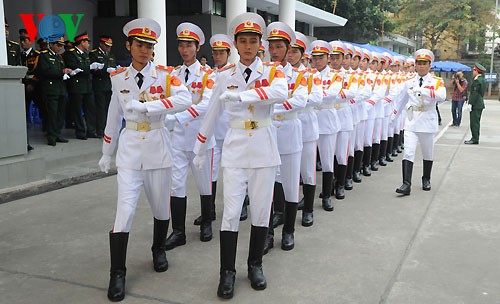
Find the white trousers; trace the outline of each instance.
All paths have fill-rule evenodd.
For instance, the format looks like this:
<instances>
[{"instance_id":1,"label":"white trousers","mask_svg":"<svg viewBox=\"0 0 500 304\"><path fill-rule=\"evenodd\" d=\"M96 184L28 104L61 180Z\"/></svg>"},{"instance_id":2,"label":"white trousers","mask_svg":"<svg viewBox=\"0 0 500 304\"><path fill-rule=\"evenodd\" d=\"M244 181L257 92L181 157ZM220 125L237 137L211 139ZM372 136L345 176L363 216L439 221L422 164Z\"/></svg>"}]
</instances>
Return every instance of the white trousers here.
<instances>
[{"instance_id":1,"label":"white trousers","mask_svg":"<svg viewBox=\"0 0 500 304\"><path fill-rule=\"evenodd\" d=\"M375 144L379 144L381 139L382 125L383 119L381 118L376 118L374 124L373 132L373 136L372 143Z\"/></svg>"},{"instance_id":2,"label":"white trousers","mask_svg":"<svg viewBox=\"0 0 500 304\"><path fill-rule=\"evenodd\" d=\"M430 133L416 132L405 130L404 135L404 140L405 146L403 159L408 160L414 162L416 152L417 144L420 143L423 160L433 160L434 146L434 133Z\"/></svg>"},{"instance_id":3,"label":"white trousers","mask_svg":"<svg viewBox=\"0 0 500 304\"><path fill-rule=\"evenodd\" d=\"M375 121L374 119L368 119L366 122L365 126L364 139L364 145L370 147L372 146L373 140L374 125Z\"/></svg>"},{"instance_id":4,"label":"white trousers","mask_svg":"<svg viewBox=\"0 0 500 304\"><path fill-rule=\"evenodd\" d=\"M365 131L365 127L367 122L366 120L362 120L359 124L357 124L356 130L356 134L354 144L354 150L357 151L362 151L364 147L364 139L365 139L364 135Z\"/></svg>"},{"instance_id":5,"label":"white trousers","mask_svg":"<svg viewBox=\"0 0 500 304\"><path fill-rule=\"evenodd\" d=\"M358 124L355 124L352 131L348 132L350 133L349 135L350 139L348 149L348 155L349 157L354 156L354 147L357 134Z\"/></svg>"},{"instance_id":6,"label":"white trousers","mask_svg":"<svg viewBox=\"0 0 500 304\"><path fill-rule=\"evenodd\" d=\"M249 168L245 169L239 168L223 168L223 182L224 206L221 227L221 231L231 231L235 232L239 230L240 216L244 198L247 193L247 188L250 202L248 206L250 211L251 225L261 227L268 227L273 196L274 184L277 166L272 167L256 168Z\"/></svg>"},{"instance_id":7,"label":"white trousers","mask_svg":"<svg viewBox=\"0 0 500 304\"><path fill-rule=\"evenodd\" d=\"M221 158L222 154L222 149L224 141L225 140L216 140L216 145L214 148L213 161L212 176L212 180L213 182L217 181L220 169Z\"/></svg>"},{"instance_id":8,"label":"white trousers","mask_svg":"<svg viewBox=\"0 0 500 304\"><path fill-rule=\"evenodd\" d=\"M171 195L175 197L180 197L182 198L186 196L186 186L188 174L190 168L200 195L211 195L212 169L213 149L207 152L206 163L200 169L193 165L193 160L195 156L194 152L190 151L183 151L172 148L173 152L172 185Z\"/></svg>"},{"instance_id":9,"label":"white trousers","mask_svg":"<svg viewBox=\"0 0 500 304\"><path fill-rule=\"evenodd\" d=\"M334 156L335 149L337 140L337 136L338 132L333 134L320 134L318 141L318 148L320 156L322 167L322 172L333 172Z\"/></svg>"},{"instance_id":10,"label":"white trousers","mask_svg":"<svg viewBox=\"0 0 500 304\"><path fill-rule=\"evenodd\" d=\"M303 142L303 149L301 155L300 173L302 177L303 184L312 185L316 185L316 169L317 153L316 151L318 146L317 141L311 141L307 142Z\"/></svg>"},{"instance_id":11,"label":"white trousers","mask_svg":"<svg viewBox=\"0 0 500 304\"><path fill-rule=\"evenodd\" d=\"M382 119L381 132L381 139L383 140L387 140L389 135L389 125L390 121L389 117L385 117ZM391 135L392 137L392 134Z\"/></svg>"},{"instance_id":12,"label":"white trousers","mask_svg":"<svg viewBox=\"0 0 500 304\"><path fill-rule=\"evenodd\" d=\"M351 131L339 131L337 137L337 141L335 151L335 155L337 159L338 164L341 165L347 165L348 152L348 148L350 143L350 135Z\"/></svg>"},{"instance_id":13,"label":"white trousers","mask_svg":"<svg viewBox=\"0 0 500 304\"><path fill-rule=\"evenodd\" d=\"M280 154L281 161L281 165L277 171L276 177L276 181L282 184L284 192L285 200L292 203L298 203L299 199L300 172L301 152L295 152L297 153L285 154Z\"/></svg>"},{"instance_id":14,"label":"white trousers","mask_svg":"<svg viewBox=\"0 0 500 304\"><path fill-rule=\"evenodd\" d=\"M120 232L130 232L138 200L143 186L152 211L153 217L159 220L168 220L170 215L170 191L172 168L166 168L147 170L138 170L118 168L117 180L118 188L118 196L116 214L114 225L112 229L113 233Z\"/></svg>"}]
</instances>

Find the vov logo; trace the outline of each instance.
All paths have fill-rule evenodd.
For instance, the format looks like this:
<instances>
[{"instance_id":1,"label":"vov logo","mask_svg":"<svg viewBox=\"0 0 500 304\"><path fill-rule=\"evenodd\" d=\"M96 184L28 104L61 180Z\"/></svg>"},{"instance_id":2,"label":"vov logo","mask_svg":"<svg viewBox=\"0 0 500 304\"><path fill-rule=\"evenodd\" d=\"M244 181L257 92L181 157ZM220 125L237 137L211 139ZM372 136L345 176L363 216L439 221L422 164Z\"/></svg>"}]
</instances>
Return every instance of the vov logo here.
<instances>
[{"instance_id":1,"label":"vov logo","mask_svg":"<svg viewBox=\"0 0 500 304\"><path fill-rule=\"evenodd\" d=\"M78 30L81 21L85 14L65 14L51 15L37 14L38 22L39 24L42 19L50 16L54 20L59 19L59 22L51 22L55 25L52 26L62 25L64 24L66 31L67 36L70 41L74 41L74 38ZM38 26L35 22L34 14L18 14L21 18L25 28L26 28L31 41L35 41L38 31Z\"/></svg>"}]
</instances>

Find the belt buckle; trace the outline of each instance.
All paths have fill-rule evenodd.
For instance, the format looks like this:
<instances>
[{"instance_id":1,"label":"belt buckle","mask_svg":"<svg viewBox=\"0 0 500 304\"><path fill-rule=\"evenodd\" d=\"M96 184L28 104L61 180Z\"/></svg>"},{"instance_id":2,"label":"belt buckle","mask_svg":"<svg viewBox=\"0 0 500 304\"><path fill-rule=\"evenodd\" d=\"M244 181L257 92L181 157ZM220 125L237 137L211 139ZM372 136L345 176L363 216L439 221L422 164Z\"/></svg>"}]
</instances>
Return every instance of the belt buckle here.
<instances>
[{"instance_id":1,"label":"belt buckle","mask_svg":"<svg viewBox=\"0 0 500 304\"><path fill-rule=\"evenodd\" d=\"M336 103L334 106L334 107L337 111L340 107L340 104Z\"/></svg>"},{"instance_id":2,"label":"belt buckle","mask_svg":"<svg viewBox=\"0 0 500 304\"><path fill-rule=\"evenodd\" d=\"M273 118L274 118L274 120L280 121L284 120L285 116L284 118L284 114L275 114Z\"/></svg>"},{"instance_id":3,"label":"belt buckle","mask_svg":"<svg viewBox=\"0 0 500 304\"><path fill-rule=\"evenodd\" d=\"M150 131L150 124L146 122L141 122L143 123L137 123L137 131L143 132L147 132Z\"/></svg>"},{"instance_id":4,"label":"belt buckle","mask_svg":"<svg viewBox=\"0 0 500 304\"><path fill-rule=\"evenodd\" d=\"M418 106L417 109L417 111L422 112L424 111L424 107L422 106Z\"/></svg>"},{"instance_id":5,"label":"belt buckle","mask_svg":"<svg viewBox=\"0 0 500 304\"><path fill-rule=\"evenodd\" d=\"M254 130L258 128L258 122L256 121L249 120L245 121L245 129L248 130Z\"/></svg>"}]
</instances>

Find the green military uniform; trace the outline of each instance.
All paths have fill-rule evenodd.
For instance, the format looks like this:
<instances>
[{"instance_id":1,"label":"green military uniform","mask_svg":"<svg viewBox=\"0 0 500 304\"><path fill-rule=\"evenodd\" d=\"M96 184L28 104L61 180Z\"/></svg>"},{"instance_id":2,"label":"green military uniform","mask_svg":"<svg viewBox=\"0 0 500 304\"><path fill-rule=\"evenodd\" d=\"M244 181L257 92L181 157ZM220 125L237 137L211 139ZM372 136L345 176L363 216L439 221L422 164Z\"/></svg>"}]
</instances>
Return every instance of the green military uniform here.
<instances>
[{"instance_id":1,"label":"green military uniform","mask_svg":"<svg viewBox=\"0 0 500 304\"><path fill-rule=\"evenodd\" d=\"M107 71L108 68L115 68L116 64L114 56L110 52L105 52L100 48L91 51L89 55L91 63L96 62L104 64L104 68L92 71L93 77L92 84L95 98L96 114L96 132L99 137L103 136L106 123L107 114L112 93L111 86L111 80L108 72Z\"/></svg>"},{"instance_id":2,"label":"green military uniform","mask_svg":"<svg viewBox=\"0 0 500 304\"><path fill-rule=\"evenodd\" d=\"M486 69L480 64L476 64L474 68L478 73L478 75L474 77L474 79L470 89L470 93L468 102L472 106L472 110L470 112L470 126L472 138L468 141L465 142L468 144L479 144L480 126L480 121L483 109L485 108L484 103L483 97L485 92L486 86L485 81L483 75Z\"/></svg>"},{"instance_id":3,"label":"green military uniform","mask_svg":"<svg viewBox=\"0 0 500 304\"><path fill-rule=\"evenodd\" d=\"M75 123L75 136L80 139L85 139L88 137L96 137L95 103L92 93L92 85L90 77L90 62L89 55L75 47L64 53L64 59L67 67L73 70L78 68L84 71L70 77L68 81L68 90L70 105L74 123ZM85 125L82 115L82 106L85 113Z\"/></svg>"},{"instance_id":4,"label":"green military uniform","mask_svg":"<svg viewBox=\"0 0 500 304\"><path fill-rule=\"evenodd\" d=\"M39 88L37 82L37 77L35 77L35 69L38 57L40 54L40 52L32 48L27 51L21 51L21 65L26 66L28 70L26 75L22 82L25 86L25 98L26 112L29 113L29 107L32 99L39 110L41 118L45 125L46 113L46 109L42 101L42 99L39 93Z\"/></svg>"},{"instance_id":5,"label":"green military uniform","mask_svg":"<svg viewBox=\"0 0 500 304\"><path fill-rule=\"evenodd\" d=\"M65 110L64 97L66 93L66 88L63 79L65 64L61 56L57 55L51 50L45 50L40 53L35 70L35 74L39 81L42 95L47 108L47 137L49 145L55 145L56 140L60 139L60 135L64 122Z\"/></svg>"},{"instance_id":6,"label":"green military uniform","mask_svg":"<svg viewBox=\"0 0 500 304\"><path fill-rule=\"evenodd\" d=\"M7 39L7 49L8 65L15 66L21 65L21 51L20 46L18 42L12 41Z\"/></svg>"}]
</instances>

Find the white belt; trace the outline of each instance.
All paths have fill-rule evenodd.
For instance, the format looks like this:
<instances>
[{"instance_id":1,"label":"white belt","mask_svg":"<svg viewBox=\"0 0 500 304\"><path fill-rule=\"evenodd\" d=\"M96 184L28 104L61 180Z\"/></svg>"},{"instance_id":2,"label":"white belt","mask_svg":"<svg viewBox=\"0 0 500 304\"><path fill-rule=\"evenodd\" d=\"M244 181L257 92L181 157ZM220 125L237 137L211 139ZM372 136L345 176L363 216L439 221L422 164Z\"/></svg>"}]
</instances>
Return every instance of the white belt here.
<instances>
[{"instance_id":1,"label":"white belt","mask_svg":"<svg viewBox=\"0 0 500 304\"><path fill-rule=\"evenodd\" d=\"M286 113L274 114L273 116L273 120L279 121L288 120L296 119L298 116L297 112L294 112L290 113Z\"/></svg>"},{"instance_id":2,"label":"white belt","mask_svg":"<svg viewBox=\"0 0 500 304\"><path fill-rule=\"evenodd\" d=\"M349 106L347 103L334 103L332 104L321 104L319 107L320 111L322 109L337 109L345 108Z\"/></svg>"},{"instance_id":3,"label":"white belt","mask_svg":"<svg viewBox=\"0 0 500 304\"><path fill-rule=\"evenodd\" d=\"M435 105L431 106L417 106L413 105L410 107L414 110L413 111L423 112L431 110L435 110Z\"/></svg>"},{"instance_id":4,"label":"white belt","mask_svg":"<svg viewBox=\"0 0 500 304\"><path fill-rule=\"evenodd\" d=\"M234 120L230 122L230 127L234 129L238 129L253 130L260 128L266 127L271 125L271 123L272 123L270 118L265 118L267 119L257 120L249 120L251 119L244 121L238 120Z\"/></svg>"},{"instance_id":5,"label":"white belt","mask_svg":"<svg viewBox=\"0 0 500 304\"><path fill-rule=\"evenodd\" d=\"M164 127L164 125L162 121L152 122L140 122L128 121L127 119L125 126L126 129L137 130L135 131L143 132L147 132L154 129L158 129Z\"/></svg>"},{"instance_id":6,"label":"white belt","mask_svg":"<svg viewBox=\"0 0 500 304\"><path fill-rule=\"evenodd\" d=\"M310 106L304 108L300 111L305 112L312 112L314 108Z\"/></svg>"}]
</instances>

